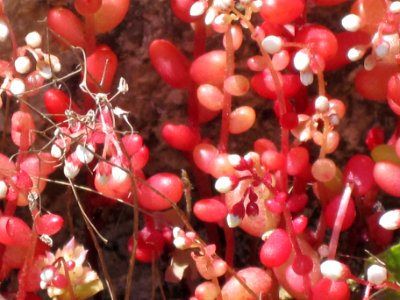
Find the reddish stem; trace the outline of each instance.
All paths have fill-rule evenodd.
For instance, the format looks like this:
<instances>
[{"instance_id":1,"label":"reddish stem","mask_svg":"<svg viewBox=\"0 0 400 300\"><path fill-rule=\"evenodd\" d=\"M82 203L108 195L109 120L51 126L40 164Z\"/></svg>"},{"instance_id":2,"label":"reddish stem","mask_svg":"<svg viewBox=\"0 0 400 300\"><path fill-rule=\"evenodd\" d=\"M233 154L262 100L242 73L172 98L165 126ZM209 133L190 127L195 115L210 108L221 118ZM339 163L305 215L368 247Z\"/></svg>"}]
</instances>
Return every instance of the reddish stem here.
<instances>
[{"instance_id":1,"label":"reddish stem","mask_svg":"<svg viewBox=\"0 0 400 300\"><path fill-rule=\"evenodd\" d=\"M334 259L337 250L340 234L344 220L346 214L352 191L352 187L348 184L347 184L344 190L340 203L333 230L329 246L329 251L328 258L330 259Z\"/></svg>"},{"instance_id":2,"label":"reddish stem","mask_svg":"<svg viewBox=\"0 0 400 300\"><path fill-rule=\"evenodd\" d=\"M224 98L222 111L222 115L220 136L218 148L221 153L226 152L228 147L229 133L229 128L231 109L232 100L232 96L224 90ZM233 75L235 66L234 58L234 54L233 39L231 31L231 27L229 27L225 34L226 42L226 66L225 79Z\"/></svg>"},{"instance_id":3,"label":"reddish stem","mask_svg":"<svg viewBox=\"0 0 400 300\"><path fill-rule=\"evenodd\" d=\"M22 300L26 299L27 290L27 286L28 282L27 283L27 278L30 273L31 268L33 263L35 250L37 241L37 234L35 230L33 230L31 237L31 242L27 250L27 254L25 258L24 263L20 271L20 275L18 281L19 286L18 287L18 292L16 296L16 300Z\"/></svg>"}]
</instances>

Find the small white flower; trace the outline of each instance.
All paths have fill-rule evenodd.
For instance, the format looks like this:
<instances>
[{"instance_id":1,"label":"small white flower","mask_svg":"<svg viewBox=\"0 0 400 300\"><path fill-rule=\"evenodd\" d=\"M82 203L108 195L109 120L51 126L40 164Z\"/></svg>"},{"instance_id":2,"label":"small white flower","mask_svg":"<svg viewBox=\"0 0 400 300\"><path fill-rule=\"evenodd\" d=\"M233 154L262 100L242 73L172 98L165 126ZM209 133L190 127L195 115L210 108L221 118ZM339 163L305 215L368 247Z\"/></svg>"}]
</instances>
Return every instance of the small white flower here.
<instances>
[{"instance_id":1,"label":"small white flower","mask_svg":"<svg viewBox=\"0 0 400 300\"><path fill-rule=\"evenodd\" d=\"M330 124L334 126L338 126L340 122L340 119L338 115L337 114L333 114L329 116L329 120Z\"/></svg>"},{"instance_id":2,"label":"small white flower","mask_svg":"<svg viewBox=\"0 0 400 300\"><path fill-rule=\"evenodd\" d=\"M239 155L235 154L229 154L227 158L230 164L234 167L236 167L240 165L241 161L241 157Z\"/></svg>"},{"instance_id":3,"label":"small white flower","mask_svg":"<svg viewBox=\"0 0 400 300\"><path fill-rule=\"evenodd\" d=\"M7 25L4 20L0 19L0 42L3 42L8 38L9 34L9 29Z\"/></svg>"},{"instance_id":4,"label":"small white flower","mask_svg":"<svg viewBox=\"0 0 400 300\"><path fill-rule=\"evenodd\" d=\"M176 248L179 249L183 250L187 248L188 244L187 246L187 241L185 237L179 236L178 237L174 239L173 243Z\"/></svg>"},{"instance_id":5,"label":"small white flower","mask_svg":"<svg viewBox=\"0 0 400 300\"><path fill-rule=\"evenodd\" d=\"M376 64L376 59L373 55L369 55L365 58L364 62L364 66L365 70L369 71L375 68Z\"/></svg>"},{"instance_id":6,"label":"small white flower","mask_svg":"<svg viewBox=\"0 0 400 300\"><path fill-rule=\"evenodd\" d=\"M129 86L126 81L123 77L121 77L119 83L118 87L118 91L123 94L124 94L129 91Z\"/></svg>"},{"instance_id":7,"label":"small white flower","mask_svg":"<svg viewBox=\"0 0 400 300\"><path fill-rule=\"evenodd\" d=\"M76 148L75 152L79 161L85 164L89 164L92 161L94 157L94 153L93 152L95 151L93 145L89 144L86 147L80 144L76 147Z\"/></svg>"},{"instance_id":8,"label":"small white flower","mask_svg":"<svg viewBox=\"0 0 400 300\"><path fill-rule=\"evenodd\" d=\"M315 108L318 112L323 113L327 112L329 109L329 102L328 98L322 95L321 95L317 97L314 104Z\"/></svg>"},{"instance_id":9,"label":"small white flower","mask_svg":"<svg viewBox=\"0 0 400 300\"><path fill-rule=\"evenodd\" d=\"M310 71L303 71L305 72L300 72L300 79L301 83L305 86L308 86L312 84L313 82L314 76L312 72Z\"/></svg>"},{"instance_id":10,"label":"small white flower","mask_svg":"<svg viewBox=\"0 0 400 300\"><path fill-rule=\"evenodd\" d=\"M367 278L370 283L374 284L379 285L386 281L387 279L387 269L379 265L374 264L369 267L367 271Z\"/></svg>"},{"instance_id":11,"label":"small white flower","mask_svg":"<svg viewBox=\"0 0 400 300\"><path fill-rule=\"evenodd\" d=\"M308 68L311 62L310 57L307 51L303 49L296 53L293 59L293 62L295 69L301 72L306 71Z\"/></svg>"},{"instance_id":12,"label":"small white flower","mask_svg":"<svg viewBox=\"0 0 400 300\"><path fill-rule=\"evenodd\" d=\"M28 46L33 48L37 48L41 45L42 41L41 35L38 32L34 31L29 33L28 33L25 38L25 41Z\"/></svg>"},{"instance_id":13,"label":"small white flower","mask_svg":"<svg viewBox=\"0 0 400 300\"><path fill-rule=\"evenodd\" d=\"M386 56L389 52L390 48L390 46L387 42L383 42L377 46L374 50L377 57L382 58Z\"/></svg>"},{"instance_id":14,"label":"small white flower","mask_svg":"<svg viewBox=\"0 0 400 300\"><path fill-rule=\"evenodd\" d=\"M12 94L16 96L21 94L25 92L26 88L25 89L25 84L22 79L17 78L15 78L11 81L9 89Z\"/></svg>"},{"instance_id":15,"label":"small white flower","mask_svg":"<svg viewBox=\"0 0 400 300\"><path fill-rule=\"evenodd\" d=\"M128 173L124 171L121 167L113 166L111 169L112 176L113 178L117 183L121 183L125 181L128 176Z\"/></svg>"},{"instance_id":16,"label":"small white flower","mask_svg":"<svg viewBox=\"0 0 400 300\"><path fill-rule=\"evenodd\" d=\"M79 166L76 165L72 162L66 160L63 168L64 174L67 178L72 179L76 177L80 170Z\"/></svg>"},{"instance_id":17,"label":"small white flower","mask_svg":"<svg viewBox=\"0 0 400 300\"><path fill-rule=\"evenodd\" d=\"M320 269L323 276L335 281L337 280L341 280L346 279L345 277L347 274L347 269L343 264L336 260L326 260L320 265Z\"/></svg>"},{"instance_id":18,"label":"small white flower","mask_svg":"<svg viewBox=\"0 0 400 300\"><path fill-rule=\"evenodd\" d=\"M264 232L261 237L262 240L265 241L269 238L274 231L275 230L269 230L265 232Z\"/></svg>"},{"instance_id":19,"label":"small white flower","mask_svg":"<svg viewBox=\"0 0 400 300\"><path fill-rule=\"evenodd\" d=\"M6 184L3 180L0 180L0 199L4 199L6 197L8 190L8 188Z\"/></svg>"},{"instance_id":20,"label":"small white flower","mask_svg":"<svg viewBox=\"0 0 400 300\"><path fill-rule=\"evenodd\" d=\"M54 269L51 267L45 267L40 274L40 278L43 282L47 283L53 280L53 279L55 275Z\"/></svg>"},{"instance_id":21,"label":"small white flower","mask_svg":"<svg viewBox=\"0 0 400 300\"><path fill-rule=\"evenodd\" d=\"M252 11L256 13L259 12L259 11L261 8L263 4L262 0L254 0L253 2L252 0L251 7Z\"/></svg>"},{"instance_id":22,"label":"small white flower","mask_svg":"<svg viewBox=\"0 0 400 300\"><path fill-rule=\"evenodd\" d=\"M244 159L249 162L253 162L254 165L259 165L260 163L260 156L257 152L251 151L249 152L244 155Z\"/></svg>"},{"instance_id":23,"label":"small white flower","mask_svg":"<svg viewBox=\"0 0 400 300\"><path fill-rule=\"evenodd\" d=\"M181 236L180 233L184 233L182 229L181 228L176 226L176 227L173 228L172 232L174 239L175 239L180 236Z\"/></svg>"},{"instance_id":24,"label":"small white flower","mask_svg":"<svg viewBox=\"0 0 400 300\"><path fill-rule=\"evenodd\" d=\"M51 149L50 153L52 157L59 159L62 155L63 153L61 148L55 144L53 144L51 148Z\"/></svg>"},{"instance_id":25,"label":"small white flower","mask_svg":"<svg viewBox=\"0 0 400 300\"><path fill-rule=\"evenodd\" d=\"M218 15L218 10L214 7L212 7L208 9L204 20L206 26L207 25L211 25L215 19Z\"/></svg>"},{"instance_id":26,"label":"small white flower","mask_svg":"<svg viewBox=\"0 0 400 300\"><path fill-rule=\"evenodd\" d=\"M364 55L366 51L366 48L364 47L352 47L354 48L350 48L347 53L347 56L350 61L356 61L362 58Z\"/></svg>"},{"instance_id":27,"label":"small white flower","mask_svg":"<svg viewBox=\"0 0 400 300\"><path fill-rule=\"evenodd\" d=\"M232 190L233 188L233 183L230 177L226 176L221 176L223 177L219 177L215 183L215 189L220 193L226 193Z\"/></svg>"},{"instance_id":28,"label":"small white flower","mask_svg":"<svg viewBox=\"0 0 400 300\"><path fill-rule=\"evenodd\" d=\"M325 244L323 244L318 248L318 252L321 258L323 258L328 257L329 253L329 246Z\"/></svg>"},{"instance_id":29,"label":"small white flower","mask_svg":"<svg viewBox=\"0 0 400 300\"><path fill-rule=\"evenodd\" d=\"M191 7L189 12L192 17L196 17L202 15L203 15L206 10L206 5L203 1L199 0L201 1L196 1Z\"/></svg>"},{"instance_id":30,"label":"small white flower","mask_svg":"<svg viewBox=\"0 0 400 300\"><path fill-rule=\"evenodd\" d=\"M268 52L270 54L274 54L280 51L281 51L283 45L283 41L280 37L272 35L269 35L262 40L261 44L264 50Z\"/></svg>"},{"instance_id":31,"label":"small white flower","mask_svg":"<svg viewBox=\"0 0 400 300\"><path fill-rule=\"evenodd\" d=\"M23 74L24 74L28 73L31 68L31 63L30 59L26 56L19 56L15 61L14 63L15 69L18 73Z\"/></svg>"},{"instance_id":32,"label":"small white flower","mask_svg":"<svg viewBox=\"0 0 400 300\"><path fill-rule=\"evenodd\" d=\"M240 217L233 214L229 213L226 218L226 220L228 227L233 228L234 228L240 225L242 220Z\"/></svg>"},{"instance_id":33,"label":"small white flower","mask_svg":"<svg viewBox=\"0 0 400 300\"><path fill-rule=\"evenodd\" d=\"M396 209L388 211L381 216L379 220L379 225L385 229L388 230L395 230L399 228L400 228L400 209Z\"/></svg>"},{"instance_id":34,"label":"small white flower","mask_svg":"<svg viewBox=\"0 0 400 300\"><path fill-rule=\"evenodd\" d=\"M96 175L96 179L99 184L103 186L108 182L109 176L108 176L104 174L97 173Z\"/></svg>"},{"instance_id":35,"label":"small white flower","mask_svg":"<svg viewBox=\"0 0 400 300\"><path fill-rule=\"evenodd\" d=\"M353 14L349 14L343 18L341 22L344 29L348 30L346 31L354 32L359 30L361 23L361 18L357 15Z\"/></svg>"},{"instance_id":36,"label":"small white flower","mask_svg":"<svg viewBox=\"0 0 400 300\"><path fill-rule=\"evenodd\" d=\"M394 1L390 4L389 9L389 11L392 13L396 13L394 14L400 13L400 1Z\"/></svg>"},{"instance_id":37,"label":"small white flower","mask_svg":"<svg viewBox=\"0 0 400 300\"><path fill-rule=\"evenodd\" d=\"M231 7L232 3L232 0L214 0L213 2L213 6L217 8L222 10L226 10Z\"/></svg>"}]
</instances>

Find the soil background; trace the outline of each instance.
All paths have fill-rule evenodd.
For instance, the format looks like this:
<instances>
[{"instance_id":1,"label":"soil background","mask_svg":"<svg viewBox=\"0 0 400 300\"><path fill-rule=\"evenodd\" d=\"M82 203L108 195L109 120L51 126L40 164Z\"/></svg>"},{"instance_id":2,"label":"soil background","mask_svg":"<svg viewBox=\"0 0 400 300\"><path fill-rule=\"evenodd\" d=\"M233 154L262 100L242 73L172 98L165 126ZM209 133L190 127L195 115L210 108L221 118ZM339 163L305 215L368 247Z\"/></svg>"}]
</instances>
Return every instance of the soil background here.
<instances>
[{"instance_id":1,"label":"soil background","mask_svg":"<svg viewBox=\"0 0 400 300\"><path fill-rule=\"evenodd\" d=\"M187 94L183 91L173 89L163 82L150 64L148 53L148 46L152 40L161 38L171 41L191 58L193 34L189 25L181 22L173 16L169 6L169 0L131 0L130 9L123 23L109 34L97 36L99 43L107 43L118 55L119 63L117 78L123 76L129 84L129 92L116 100L117 105L130 113L129 119L133 126L143 137L151 153L150 160L145 169L146 176L162 171L173 172L179 174L181 169L187 169L188 165L179 152L168 147L162 140L160 135L161 127L165 122L184 123L186 119ZM363 140L369 127L376 126L385 127L387 139L395 126L395 117L384 102L379 103L364 100L354 93L352 77L358 64L351 64L340 72L326 72L327 90L329 94L344 101L348 109L345 118L339 127L342 138L339 149L332 156L339 166L343 166L349 157L357 153L368 153ZM110 240L109 244L103 247L113 282L118 292L118 300L123 297L129 257L126 244L132 228L132 209L126 206L118 204L112 207L91 207L95 221L101 232ZM59 55L63 64L63 73L72 70L78 63L70 50L60 48L46 29L46 13L49 7L60 5L72 8L72 1L4 0L7 13L18 38L19 45L23 44L24 37L29 31L36 30L50 37L48 45L49 50ZM230 152L243 154L251 150L253 141L260 137L266 137L278 142L278 126L272 110L272 101L263 100L252 94L234 102L234 106L245 103L254 107L257 112L257 124L245 134L231 137ZM333 7L316 7L309 1L308 19L312 22L323 24L336 31L341 31L340 20L348 12L352 1ZM134 289L131 299L143 300L152 298L152 286L156 277L152 276L151 264L138 263L134 277ZM67 189L54 184L48 186L43 197L42 204L45 209L56 213L66 211L66 199L71 196ZM74 233L78 240L90 248L89 256L96 266L96 256L84 228L80 211L73 205ZM256 52L255 47L247 35L244 46L236 55L238 73L245 72L245 58ZM163 284L168 299L189 299L186 287L190 284L179 285ZM216 140L219 133L219 118L204 126L203 132L212 140ZM239 233L236 237L238 242L238 257L250 253L251 249L243 246L245 237ZM208 49L222 48L220 36L211 36L207 46ZM55 238L56 247L68 240L71 234L67 229ZM156 267L161 277L169 260L166 254ZM42 92L29 101L39 109L43 109ZM7 59L10 54L10 46L0 44L0 58ZM65 83L73 90L79 82L79 78L72 78ZM36 120L38 128L44 129L46 125L38 116ZM15 153L16 148L11 145L4 151L8 154ZM76 102L80 101L79 94L73 92ZM103 293L98 299L107 299L107 294ZM0 121L5 118L3 109L0 115ZM245 263L242 259L236 258L239 265ZM158 290L155 294L156 299L161 297ZM55 173L54 178L60 177L61 173ZM195 200L196 191L195 186L193 192ZM6 130L1 123L1 131Z\"/></svg>"}]
</instances>

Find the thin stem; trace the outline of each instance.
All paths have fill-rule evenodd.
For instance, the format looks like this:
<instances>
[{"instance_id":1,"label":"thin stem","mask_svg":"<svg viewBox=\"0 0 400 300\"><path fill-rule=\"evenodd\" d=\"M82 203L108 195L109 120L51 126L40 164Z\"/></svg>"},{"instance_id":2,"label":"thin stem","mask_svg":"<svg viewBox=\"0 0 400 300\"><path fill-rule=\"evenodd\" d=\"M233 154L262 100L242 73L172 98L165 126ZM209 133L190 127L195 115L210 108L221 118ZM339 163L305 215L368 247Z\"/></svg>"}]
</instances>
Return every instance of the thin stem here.
<instances>
[{"instance_id":1,"label":"thin stem","mask_svg":"<svg viewBox=\"0 0 400 300\"><path fill-rule=\"evenodd\" d=\"M335 222L329 246L329 251L328 258L333 260L336 255L340 234L344 220L346 214L352 191L352 187L348 184L347 184L344 190L340 203Z\"/></svg>"},{"instance_id":2,"label":"thin stem","mask_svg":"<svg viewBox=\"0 0 400 300\"><path fill-rule=\"evenodd\" d=\"M112 284L111 278L108 272L103 254L100 246L97 239L98 234L95 230L92 223L91 224L85 213L83 218L86 226L88 230L94 245L97 252L100 263L101 268L106 281L106 283L110 296L112 300L117 299L115 295L115 290ZM68 179L75 198L78 204L82 211L81 203L77 192L73 184L71 179Z\"/></svg>"},{"instance_id":3,"label":"thin stem","mask_svg":"<svg viewBox=\"0 0 400 300\"><path fill-rule=\"evenodd\" d=\"M16 300L22 300L26 299L27 290L28 278L33 263L34 257L37 241L38 236L35 230L33 230L32 233L29 246L27 250L27 254L24 261L23 267L21 268L20 275L18 281L19 285L18 288L18 292L16 296Z\"/></svg>"},{"instance_id":4,"label":"thin stem","mask_svg":"<svg viewBox=\"0 0 400 300\"><path fill-rule=\"evenodd\" d=\"M232 266L235 264L234 263L235 241L233 233L233 230L226 225L228 224L224 224L224 227L223 227L226 244L225 251L225 260L228 264L228 265Z\"/></svg>"},{"instance_id":5,"label":"thin stem","mask_svg":"<svg viewBox=\"0 0 400 300\"><path fill-rule=\"evenodd\" d=\"M228 147L229 133L229 127L231 110L232 100L232 96L228 92L224 91L224 98L223 102L222 115L220 136L218 148L220 152L226 152ZM225 79L233 75L235 66L234 55L233 39L230 25L228 29L225 33L226 49L226 66Z\"/></svg>"}]
</instances>

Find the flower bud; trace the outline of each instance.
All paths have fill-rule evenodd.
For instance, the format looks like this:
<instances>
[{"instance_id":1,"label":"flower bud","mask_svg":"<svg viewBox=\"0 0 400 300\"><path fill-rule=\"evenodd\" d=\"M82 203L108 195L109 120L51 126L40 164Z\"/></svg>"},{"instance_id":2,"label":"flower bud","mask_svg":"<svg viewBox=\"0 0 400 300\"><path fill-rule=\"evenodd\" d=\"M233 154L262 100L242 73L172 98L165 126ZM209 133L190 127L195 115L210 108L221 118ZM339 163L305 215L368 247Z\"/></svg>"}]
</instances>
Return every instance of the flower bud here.
<instances>
[{"instance_id":1,"label":"flower bud","mask_svg":"<svg viewBox=\"0 0 400 300\"><path fill-rule=\"evenodd\" d=\"M0 199L4 199L6 197L8 190L8 188L6 184L3 180L0 180Z\"/></svg>"},{"instance_id":2,"label":"flower bud","mask_svg":"<svg viewBox=\"0 0 400 300\"><path fill-rule=\"evenodd\" d=\"M223 176L221 177L219 177L215 183L215 189L220 193L226 193L232 190L236 187L236 183L231 179L234 177Z\"/></svg>"},{"instance_id":3,"label":"flower bud","mask_svg":"<svg viewBox=\"0 0 400 300\"><path fill-rule=\"evenodd\" d=\"M325 260L320 266L320 268L322 275L334 281L341 280L346 280L349 274L349 271L347 267L343 264L336 260Z\"/></svg>"},{"instance_id":4,"label":"flower bud","mask_svg":"<svg viewBox=\"0 0 400 300\"><path fill-rule=\"evenodd\" d=\"M387 279L387 269L379 265L373 264L367 270L367 278L370 283L374 284L379 285L386 281Z\"/></svg>"},{"instance_id":5,"label":"flower bud","mask_svg":"<svg viewBox=\"0 0 400 300\"><path fill-rule=\"evenodd\" d=\"M128 176L128 173L120 167L114 166L111 169L111 173L113 177L113 178L117 183L121 183L125 181Z\"/></svg>"},{"instance_id":6,"label":"flower bud","mask_svg":"<svg viewBox=\"0 0 400 300\"><path fill-rule=\"evenodd\" d=\"M357 15L353 14L349 14L343 18L341 22L344 29L351 32L355 32L359 30L361 23L361 18Z\"/></svg>"},{"instance_id":7,"label":"flower bud","mask_svg":"<svg viewBox=\"0 0 400 300\"><path fill-rule=\"evenodd\" d=\"M0 42L4 42L8 37L9 35L9 29L7 25L4 21L0 19Z\"/></svg>"},{"instance_id":8,"label":"flower bud","mask_svg":"<svg viewBox=\"0 0 400 300\"><path fill-rule=\"evenodd\" d=\"M88 144L86 147L80 144L79 144L76 148L75 152L78 159L81 163L88 164L92 161L94 157L94 153L93 153L95 150L93 146L94 145Z\"/></svg>"},{"instance_id":9,"label":"flower bud","mask_svg":"<svg viewBox=\"0 0 400 300\"><path fill-rule=\"evenodd\" d=\"M75 178L78 174L80 170L80 167L73 162L71 161L67 161L66 159L63 170L64 172L65 177L71 179Z\"/></svg>"},{"instance_id":10,"label":"flower bud","mask_svg":"<svg viewBox=\"0 0 400 300\"><path fill-rule=\"evenodd\" d=\"M302 72L307 70L310 64L310 57L306 50L299 50L295 55L293 59L293 62L295 69Z\"/></svg>"},{"instance_id":11,"label":"flower bud","mask_svg":"<svg viewBox=\"0 0 400 300\"><path fill-rule=\"evenodd\" d=\"M389 11L392 13L396 13L394 14L400 13L400 1L393 1L389 6Z\"/></svg>"},{"instance_id":12,"label":"flower bud","mask_svg":"<svg viewBox=\"0 0 400 300\"><path fill-rule=\"evenodd\" d=\"M400 228L400 209L396 209L388 211L381 216L379 220L379 225L385 229L388 230L395 230L399 228Z\"/></svg>"},{"instance_id":13,"label":"flower bud","mask_svg":"<svg viewBox=\"0 0 400 300\"><path fill-rule=\"evenodd\" d=\"M231 213L229 213L226 218L226 220L228 227L233 228L239 226L242 220L240 217L235 215Z\"/></svg>"},{"instance_id":14,"label":"flower bud","mask_svg":"<svg viewBox=\"0 0 400 300\"><path fill-rule=\"evenodd\" d=\"M26 56L20 56L15 60L14 65L16 71L21 74L25 74L29 72L31 68L31 63L30 59Z\"/></svg>"},{"instance_id":15,"label":"flower bud","mask_svg":"<svg viewBox=\"0 0 400 300\"><path fill-rule=\"evenodd\" d=\"M34 31L29 33L28 33L25 38L25 41L28 46L33 48L37 48L41 45L42 41L41 35L38 32Z\"/></svg>"},{"instance_id":16,"label":"flower bud","mask_svg":"<svg viewBox=\"0 0 400 300\"><path fill-rule=\"evenodd\" d=\"M270 54L274 54L282 50L283 42L282 38L272 35L268 35L270 36L265 37L261 43L262 46L264 50L268 52Z\"/></svg>"}]
</instances>

